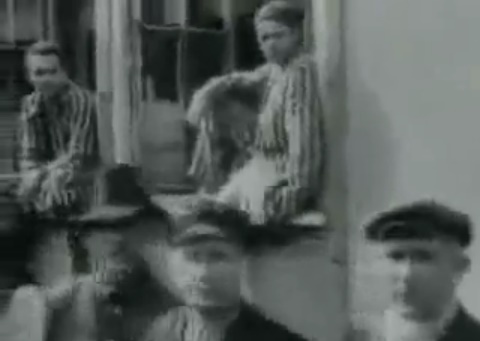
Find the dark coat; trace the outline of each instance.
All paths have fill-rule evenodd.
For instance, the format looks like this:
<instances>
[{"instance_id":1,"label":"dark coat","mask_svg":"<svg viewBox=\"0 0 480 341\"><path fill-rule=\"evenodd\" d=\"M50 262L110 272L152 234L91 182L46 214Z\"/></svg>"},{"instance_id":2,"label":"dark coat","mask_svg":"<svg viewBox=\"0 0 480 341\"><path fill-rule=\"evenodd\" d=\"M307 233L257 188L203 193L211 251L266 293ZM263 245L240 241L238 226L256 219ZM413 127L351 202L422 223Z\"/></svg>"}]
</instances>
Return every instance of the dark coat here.
<instances>
[{"instance_id":1,"label":"dark coat","mask_svg":"<svg viewBox=\"0 0 480 341\"><path fill-rule=\"evenodd\" d=\"M265 317L253 308L246 305L243 305L238 316L228 327L223 341L302 341L306 339L290 331L283 326ZM158 318L154 323L152 328L146 337L143 341L184 341L184 332L189 319L188 315L193 311L185 306L171 310L166 316ZM197 340L200 341L215 341L213 340Z\"/></svg>"},{"instance_id":2,"label":"dark coat","mask_svg":"<svg viewBox=\"0 0 480 341\"><path fill-rule=\"evenodd\" d=\"M480 325L479 321L475 318L462 307L457 314L453 321L447 329L445 335L438 341L473 341L480 340Z\"/></svg>"},{"instance_id":3,"label":"dark coat","mask_svg":"<svg viewBox=\"0 0 480 341\"><path fill-rule=\"evenodd\" d=\"M460 307L454 319L446 329L444 335L437 341L475 341L480 340L480 324L464 307ZM355 326L352 329L347 338L348 341L385 341L382 326L384 325L381 319L364 319L361 321L354 321Z\"/></svg>"}]
</instances>

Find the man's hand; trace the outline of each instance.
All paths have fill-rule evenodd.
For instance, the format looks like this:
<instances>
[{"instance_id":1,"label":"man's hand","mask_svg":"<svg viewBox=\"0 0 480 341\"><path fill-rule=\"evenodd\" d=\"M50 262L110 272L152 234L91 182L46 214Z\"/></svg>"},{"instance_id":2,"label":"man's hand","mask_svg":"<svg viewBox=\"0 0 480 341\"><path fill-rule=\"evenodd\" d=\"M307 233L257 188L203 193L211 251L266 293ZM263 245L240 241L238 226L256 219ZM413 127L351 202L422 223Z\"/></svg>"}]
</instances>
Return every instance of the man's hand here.
<instances>
[{"instance_id":1,"label":"man's hand","mask_svg":"<svg viewBox=\"0 0 480 341\"><path fill-rule=\"evenodd\" d=\"M200 121L205 118L205 114L210 112L213 108L215 103L221 95L224 90L225 90L228 76L224 76L220 77L214 77L195 93L193 97L188 111L187 119L193 126L198 126Z\"/></svg>"},{"instance_id":2,"label":"man's hand","mask_svg":"<svg viewBox=\"0 0 480 341\"><path fill-rule=\"evenodd\" d=\"M21 176L21 180L17 190L17 195L22 201L32 197L34 193L39 191L41 187L41 180L44 175L44 169L35 169L24 172Z\"/></svg>"}]
</instances>

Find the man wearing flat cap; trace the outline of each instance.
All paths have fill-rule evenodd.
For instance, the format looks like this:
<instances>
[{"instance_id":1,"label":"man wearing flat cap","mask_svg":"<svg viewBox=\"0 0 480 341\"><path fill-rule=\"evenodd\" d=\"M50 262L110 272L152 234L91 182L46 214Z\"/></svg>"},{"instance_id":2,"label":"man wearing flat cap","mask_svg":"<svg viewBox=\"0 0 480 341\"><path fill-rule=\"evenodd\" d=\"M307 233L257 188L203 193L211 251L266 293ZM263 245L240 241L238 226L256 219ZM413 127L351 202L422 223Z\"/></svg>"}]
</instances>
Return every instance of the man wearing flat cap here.
<instances>
[{"instance_id":1,"label":"man wearing flat cap","mask_svg":"<svg viewBox=\"0 0 480 341\"><path fill-rule=\"evenodd\" d=\"M173 226L167 238L168 246L167 268L174 286L184 305L170 311L164 316L158 318L144 340L151 341L231 341L237 340L260 341L300 341L304 339L279 324L269 319L241 299L241 283L242 267L245 262L249 245L247 233L248 229L248 217L242 212L219 203L202 201L194 206L190 211L175 217Z\"/></svg>"},{"instance_id":2,"label":"man wearing flat cap","mask_svg":"<svg viewBox=\"0 0 480 341\"><path fill-rule=\"evenodd\" d=\"M480 340L480 324L460 303L456 293L458 285L469 268L470 261L465 252L472 239L472 225L470 219L466 214L432 201L419 201L381 213L366 225L364 230L367 240L378 245L388 264L387 271L393 290L390 306L379 321L354 321L353 340L414 341L469 341Z\"/></svg>"},{"instance_id":3,"label":"man wearing flat cap","mask_svg":"<svg viewBox=\"0 0 480 341\"><path fill-rule=\"evenodd\" d=\"M86 341L108 340L117 341L129 341L136 340L148 329L151 322L173 305L177 304L173 295L152 274L142 251L145 245L156 238L161 238L167 219L165 211L152 203L147 195L132 176L124 176L132 173L123 166L108 171L106 176L107 196L103 202L99 203L89 211L69 221L73 228L79 229L79 239L89 254L91 272L86 275L78 276L72 280L45 290L48 313L45 341L77 340Z\"/></svg>"}]
</instances>

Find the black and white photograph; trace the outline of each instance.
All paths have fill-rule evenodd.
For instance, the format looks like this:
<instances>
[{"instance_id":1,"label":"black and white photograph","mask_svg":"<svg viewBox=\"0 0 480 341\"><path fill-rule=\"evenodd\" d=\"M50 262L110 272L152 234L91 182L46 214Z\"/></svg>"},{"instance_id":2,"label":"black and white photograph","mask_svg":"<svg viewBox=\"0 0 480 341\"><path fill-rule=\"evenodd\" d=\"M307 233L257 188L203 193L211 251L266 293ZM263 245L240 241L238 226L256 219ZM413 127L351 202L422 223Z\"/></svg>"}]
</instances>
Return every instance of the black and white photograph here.
<instances>
[{"instance_id":1,"label":"black and white photograph","mask_svg":"<svg viewBox=\"0 0 480 341\"><path fill-rule=\"evenodd\" d=\"M469 0L0 0L0 341L480 341L480 236L480 156L479 152L480 45L478 41L480 1Z\"/></svg>"},{"instance_id":2,"label":"black and white photograph","mask_svg":"<svg viewBox=\"0 0 480 341\"><path fill-rule=\"evenodd\" d=\"M342 218L344 210L339 156L330 162L331 155L338 154L337 140L329 130L341 129L333 113L340 110L340 4L326 1L141 0L6 0L1 2L1 163L2 233L1 237L2 301L0 329L1 340L51 341L70 340L186 340L341 340L347 327L347 231Z\"/></svg>"}]
</instances>

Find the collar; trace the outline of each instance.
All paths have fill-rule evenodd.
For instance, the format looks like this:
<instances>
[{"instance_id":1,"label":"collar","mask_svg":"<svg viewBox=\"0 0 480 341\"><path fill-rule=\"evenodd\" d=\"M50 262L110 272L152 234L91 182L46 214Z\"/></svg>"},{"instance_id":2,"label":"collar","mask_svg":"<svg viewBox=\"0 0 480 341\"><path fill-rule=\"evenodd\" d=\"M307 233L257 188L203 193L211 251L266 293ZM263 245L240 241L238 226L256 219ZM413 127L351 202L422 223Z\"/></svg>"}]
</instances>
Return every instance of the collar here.
<instances>
[{"instance_id":1,"label":"collar","mask_svg":"<svg viewBox=\"0 0 480 341\"><path fill-rule=\"evenodd\" d=\"M29 119L35 117L39 115L43 112L42 108L46 103L50 103L54 102L58 103L63 101L67 99L70 92L76 85L69 79L65 84L57 93L47 99L43 94L36 90L30 95L28 111L27 112L27 118Z\"/></svg>"},{"instance_id":2,"label":"collar","mask_svg":"<svg viewBox=\"0 0 480 341\"><path fill-rule=\"evenodd\" d=\"M439 318L433 321L423 322L408 320L399 315L395 310L391 309L386 311L385 328L387 341L406 340L411 340L414 336L413 340L420 338L427 340L436 340L445 334L448 327L452 324L460 309L460 305L457 299L453 299L450 303L446 305L443 312Z\"/></svg>"}]
</instances>

